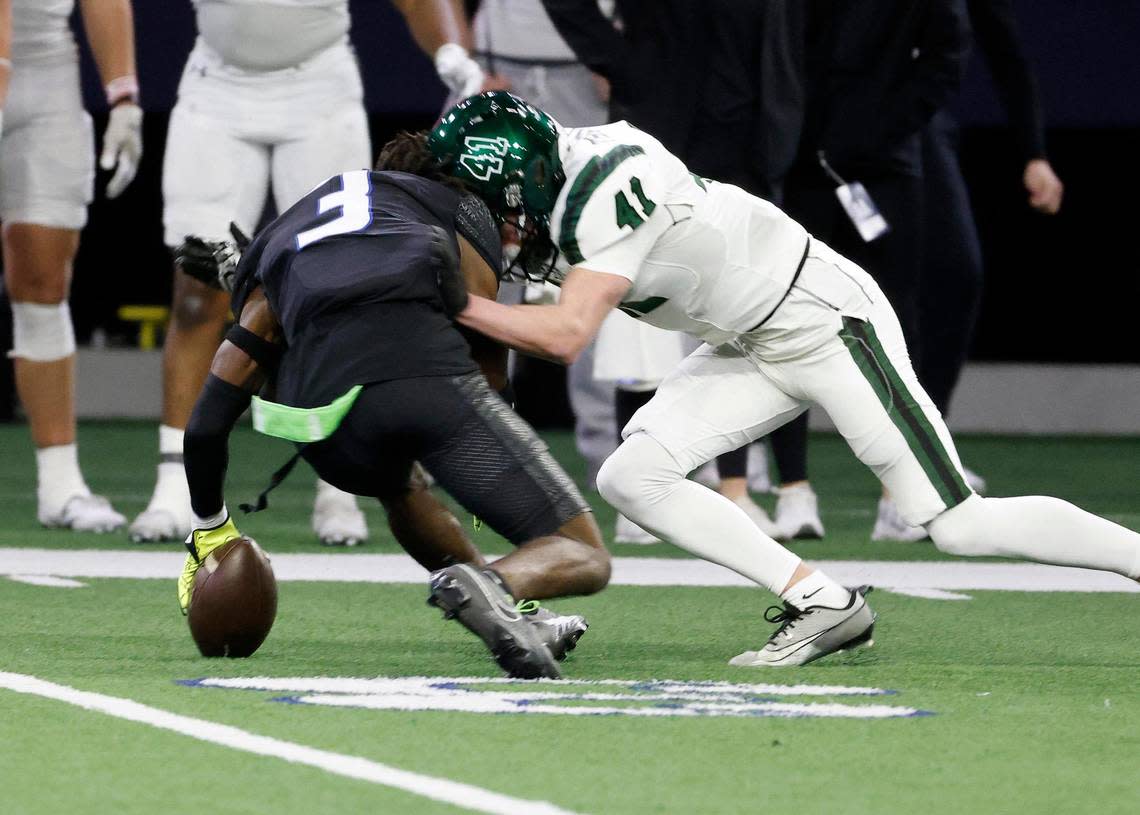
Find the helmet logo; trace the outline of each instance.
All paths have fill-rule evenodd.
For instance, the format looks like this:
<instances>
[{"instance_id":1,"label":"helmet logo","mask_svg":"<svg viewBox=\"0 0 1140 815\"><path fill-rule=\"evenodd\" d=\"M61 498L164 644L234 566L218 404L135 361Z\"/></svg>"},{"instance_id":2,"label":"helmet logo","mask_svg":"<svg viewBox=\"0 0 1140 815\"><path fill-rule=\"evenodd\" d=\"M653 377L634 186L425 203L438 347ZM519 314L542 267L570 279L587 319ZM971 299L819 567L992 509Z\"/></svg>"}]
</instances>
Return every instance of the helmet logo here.
<instances>
[{"instance_id":1,"label":"helmet logo","mask_svg":"<svg viewBox=\"0 0 1140 815\"><path fill-rule=\"evenodd\" d=\"M459 164L474 178L481 181L488 181L492 175L502 174L504 163L503 158L509 150L509 140L504 137L485 137L467 136L464 141L465 151L459 160Z\"/></svg>"}]
</instances>

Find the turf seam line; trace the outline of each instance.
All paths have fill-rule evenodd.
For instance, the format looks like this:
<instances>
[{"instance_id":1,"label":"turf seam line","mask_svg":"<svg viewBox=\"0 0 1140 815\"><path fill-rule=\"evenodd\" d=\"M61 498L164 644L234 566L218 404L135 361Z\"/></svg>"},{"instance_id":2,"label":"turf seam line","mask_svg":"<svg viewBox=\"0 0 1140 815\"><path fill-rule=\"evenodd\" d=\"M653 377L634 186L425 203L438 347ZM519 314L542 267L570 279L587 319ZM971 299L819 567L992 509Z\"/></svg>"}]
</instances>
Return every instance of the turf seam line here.
<instances>
[{"instance_id":1,"label":"turf seam line","mask_svg":"<svg viewBox=\"0 0 1140 815\"><path fill-rule=\"evenodd\" d=\"M205 742L320 769L332 774L396 789L468 810L498 815L575 815L546 801L515 798L472 785L436 776L424 775L360 757L341 754L252 733L232 726L177 714L127 699L80 690L27 675L0 671L0 687L16 692L57 700L92 711L174 732Z\"/></svg>"}]
</instances>

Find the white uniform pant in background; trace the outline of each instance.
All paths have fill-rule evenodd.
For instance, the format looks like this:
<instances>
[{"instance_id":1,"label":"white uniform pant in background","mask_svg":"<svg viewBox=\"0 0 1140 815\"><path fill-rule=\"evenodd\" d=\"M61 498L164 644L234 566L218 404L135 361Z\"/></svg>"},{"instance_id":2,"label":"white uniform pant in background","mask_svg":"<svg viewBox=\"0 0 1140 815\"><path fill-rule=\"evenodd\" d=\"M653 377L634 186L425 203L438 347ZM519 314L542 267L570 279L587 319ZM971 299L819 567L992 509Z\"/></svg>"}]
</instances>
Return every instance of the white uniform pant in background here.
<instances>
[{"instance_id":1,"label":"white uniform pant in background","mask_svg":"<svg viewBox=\"0 0 1140 815\"><path fill-rule=\"evenodd\" d=\"M347 42L339 43L294 68L260 72L231 67L199 39L188 60L171 117L163 175L165 240L172 247L191 234L214 240L228 239L231 219L250 235L259 222L271 184L279 213L331 175L373 165L360 77L354 54Z\"/></svg>"},{"instance_id":2,"label":"white uniform pant in background","mask_svg":"<svg viewBox=\"0 0 1140 815\"><path fill-rule=\"evenodd\" d=\"M83 106L78 57L72 53L47 61L28 60L13 71L4 112L4 127L0 142L0 220L7 223L25 223L64 229L81 230L87 221L87 205L92 201L94 178L94 148L92 123Z\"/></svg>"}]
</instances>

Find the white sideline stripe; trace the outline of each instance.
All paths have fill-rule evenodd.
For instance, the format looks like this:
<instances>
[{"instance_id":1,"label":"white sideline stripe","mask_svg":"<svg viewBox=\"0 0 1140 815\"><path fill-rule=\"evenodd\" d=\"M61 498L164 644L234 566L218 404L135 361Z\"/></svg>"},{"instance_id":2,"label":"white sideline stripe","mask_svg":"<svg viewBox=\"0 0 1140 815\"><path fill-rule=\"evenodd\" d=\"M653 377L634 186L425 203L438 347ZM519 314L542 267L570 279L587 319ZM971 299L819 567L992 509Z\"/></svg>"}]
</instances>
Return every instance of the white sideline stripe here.
<instances>
[{"instance_id":1,"label":"white sideline stripe","mask_svg":"<svg viewBox=\"0 0 1140 815\"><path fill-rule=\"evenodd\" d=\"M868 584L885 589L936 589L946 591L995 590L1055 592L1140 592L1140 584L1111 573L1038 564L955 561L811 561L814 565L845 586ZM181 570L186 554L175 551L151 552L132 550L64 550L21 548L0 548L0 575L31 574L70 578L121 578L174 580ZM310 581L426 584L426 571L404 554L270 554L274 571L279 581ZM746 578L715 564L689 558L614 557L612 584L644 586L753 586Z\"/></svg>"},{"instance_id":2,"label":"white sideline stripe","mask_svg":"<svg viewBox=\"0 0 1140 815\"><path fill-rule=\"evenodd\" d=\"M46 587L63 588L77 588L86 587L87 584L75 580L47 575L17 574L10 574L7 579L17 582Z\"/></svg>"},{"instance_id":3,"label":"white sideline stripe","mask_svg":"<svg viewBox=\"0 0 1140 815\"><path fill-rule=\"evenodd\" d=\"M56 700L97 712L171 731L203 741L247 752L314 767L333 774L397 789L469 810L497 815L575 815L548 802L515 798L449 779L415 773L359 757L340 754L255 734L230 726L176 714L126 699L83 691L25 675L0 671L0 688Z\"/></svg>"},{"instance_id":4,"label":"white sideline stripe","mask_svg":"<svg viewBox=\"0 0 1140 815\"><path fill-rule=\"evenodd\" d=\"M973 599L970 595L936 589L909 588L911 589L890 588L889 591L893 593L921 598L948 601L959 601Z\"/></svg>"}]
</instances>

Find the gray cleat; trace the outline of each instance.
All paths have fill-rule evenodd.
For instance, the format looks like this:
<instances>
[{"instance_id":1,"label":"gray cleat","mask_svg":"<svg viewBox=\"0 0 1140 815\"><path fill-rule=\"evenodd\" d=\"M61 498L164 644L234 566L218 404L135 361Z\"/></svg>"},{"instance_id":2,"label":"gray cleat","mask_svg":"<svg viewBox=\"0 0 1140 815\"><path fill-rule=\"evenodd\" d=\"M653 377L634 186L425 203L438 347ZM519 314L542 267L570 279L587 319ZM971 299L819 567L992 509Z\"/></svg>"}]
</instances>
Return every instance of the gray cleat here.
<instances>
[{"instance_id":1,"label":"gray cleat","mask_svg":"<svg viewBox=\"0 0 1140 815\"><path fill-rule=\"evenodd\" d=\"M512 598L493 577L468 565L458 564L432 573L430 577L430 594L428 603L441 609L447 619L454 618L483 641L490 650L496 661L511 677L531 679L538 678L561 678L557 663L546 643L546 639L529 617L520 612Z\"/></svg>"},{"instance_id":2,"label":"gray cleat","mask_svg":"<svg viewBox=\"0 0 1140 815\"><path fill-rule=\"evenodd\" d=\"M530 606L525 601L517 606L531 621L539 632L541 637L556 660L563 661L569 652L575 648L579 639L588 630L589 625L585 618L579 615L561 615L546 607Z\"/></svg>"},{"instance_id":3,"label":"gray cleat","mask_svg":"<svg viewBox=\"0 0 1140 815\"><path fill-rule=\"evenodd\" d=\"M871 587L861 587L851 592L849 602L842 608L812 606L801 610L787 603L782 607L772 605L765 614L766 621L782 623L759 651L747 651L730 660L729 665L751 667L774 667L803 665L832 653L871 644L876 616L863 598Z\"/></svg>"}]
</instances>

